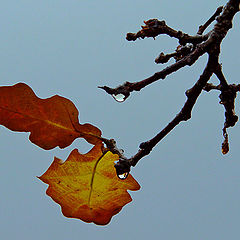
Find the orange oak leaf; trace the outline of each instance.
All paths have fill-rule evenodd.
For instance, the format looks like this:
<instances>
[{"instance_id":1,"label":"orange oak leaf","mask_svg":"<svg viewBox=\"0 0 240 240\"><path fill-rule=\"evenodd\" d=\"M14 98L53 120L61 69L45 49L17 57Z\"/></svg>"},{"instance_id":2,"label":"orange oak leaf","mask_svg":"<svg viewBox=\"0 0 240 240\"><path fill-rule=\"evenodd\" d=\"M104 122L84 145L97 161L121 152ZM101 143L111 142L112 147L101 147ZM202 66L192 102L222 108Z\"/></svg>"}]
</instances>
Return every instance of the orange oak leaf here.
<instances>
[{"instance_id":1,"label":"orange oak leaf","mask_svg":"<svg viewBox=\"0 0 240 240\"><path fill-rule=\"evenodd\" d=\"M87 140L89 143L96 144L100 142L99 138L101 135L101 131L97 128L89 124L80 124L78 118L79 112L71 101L63 97L56 95L46 99L38 98L30 87L22 82L15 85L0 87L0 124L13 131L31 132L29 137L30 141L42 148L48 150L58 146L63 149L68 146L77 138L81 137Z\"/></svg>"},{"instance_id":2,"label":"orange oak leaf","mask_svg":"<svg viewBox=\"0 0 240 240\"><path fill-rule=\"evenodd\" d=\"M103 152L101 144L97 144L87 154L80 154L77 149L73 150L65 162L57 158L56 157L48 170L40 177L41 180L49 185L46 193L56 202L61 205L63 215L72 218L78 218L86 222L93 222L99 225L104 225L109 223L113 215L117 214L122 208L125 205L133 200L127 190L139 190L140 186L134 178L129 174L128 178L124 180L120 180L117 176L114 166L114 162L119 158L117 154L113 154L109 151Z\"/></svg>"}]
</instances>

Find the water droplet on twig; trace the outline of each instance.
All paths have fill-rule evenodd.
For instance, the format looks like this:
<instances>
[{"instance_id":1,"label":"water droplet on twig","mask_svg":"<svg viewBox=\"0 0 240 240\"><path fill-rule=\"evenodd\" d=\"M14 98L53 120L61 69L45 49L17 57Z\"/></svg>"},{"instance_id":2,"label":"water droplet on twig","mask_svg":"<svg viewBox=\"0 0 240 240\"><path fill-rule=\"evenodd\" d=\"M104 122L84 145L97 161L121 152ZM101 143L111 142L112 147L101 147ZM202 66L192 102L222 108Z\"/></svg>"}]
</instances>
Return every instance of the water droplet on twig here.
<instances>
[{"instance_id":1,"label":"water droplet on twig","mask_svg":"<svg viewBox=\"0 0 240 240\"><path fill-rule=\"evenodd\" d=\"M124 94L120 93L118 94L112 94L112 97L118 102L124 102L126 98L126 96Z\"/></svg>"},{"instance_id":2,"label":"water droplet on twig","mask_svg":"<svg viewBox=\"0 0 240 240\"><path fill-rule=\"evenodd\" d=\"M124 180L128 177L129 173L130 172L126 172L122 174L117 175L119 176L117 177L122 180Z\"/></svg>"}]
</instances>

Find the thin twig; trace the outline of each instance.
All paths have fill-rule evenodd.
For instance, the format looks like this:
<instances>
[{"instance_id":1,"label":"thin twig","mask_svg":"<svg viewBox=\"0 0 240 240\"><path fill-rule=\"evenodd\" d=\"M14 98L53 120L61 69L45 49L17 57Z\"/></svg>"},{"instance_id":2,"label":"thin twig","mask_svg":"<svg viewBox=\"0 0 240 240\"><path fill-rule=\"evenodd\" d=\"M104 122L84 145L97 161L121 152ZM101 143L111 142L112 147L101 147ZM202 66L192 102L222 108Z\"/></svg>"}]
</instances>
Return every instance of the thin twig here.
<instances>
[{"instance_id":1,"label":"thin twig","mask_svg":"<svg viewBox=\"0 0 240 240\"><path fill-rule=\"evenodd\" d=\"M124 84L119 86L115 88L111 88L107 86L100 86L98 87L104 90L109 94L112 95L123 94L125 97L125 99L129 96L131 92L135 91L139 91L143 88L152 83L159 80L160 79L164 79L169 75L172 73L177 71L182 68L186 66L190 66L196 62L198 58L208 51L208 49L210 45L214 40L213 38L209 38L207 41L198 45L195 50L188 55L177 62L172 64L173 65L168 66L159 72L158 72L151 76L141 81L133 82L134 83L129 82L125 82Z\"/></svg>"},{"instance_id":2,"label":"thin twig","mask_svg":"<svg viewBox=\"0 0 240 240\"><path fill-rule=\"evenodd\" d=\"M159 35L165 34L171 37L173 37L179 40L179 44L181 45L185 45L187 43L191 43L195 44L200 43L204 41L208 38L207 34L205 35L198 35L192 36L182 32L183 31L178 31L168 26L165 21L160 21L157 19L151 19L147 21L144 21L145 25L140 27L142 27L142 29L136 33L127 33L126 38L129 41L134 41L140 38L144 39L146 37L151 37L155 38Z\"/></svg>"},{"instance_id":3,"label":"thin twig","mask_svg":"<svg viewBox=\"0 0 240 240\"><path fill-rule=\"evenodd\" d=\"M212 84L213 83L207 83L203 89L204 90L208 92L210 92L212 90L221 90L221 85L220 84L218 85L217 86Z\"/></svg>"},{"instance_id":4,"label":"thin twig","mask_svg":"<svg viewBox=\"0 0 240 240\"><path fill-rule=\"evenodd\" d=\"M204 25L199 26L199 30L198 30L197 34L202 35L206 28L214 21L217 16L219 16L219 15L222 11L223 10L223 6L219 6L221 7L217 8L216 12L212 15Z\"/></svg>"}]
</instances>

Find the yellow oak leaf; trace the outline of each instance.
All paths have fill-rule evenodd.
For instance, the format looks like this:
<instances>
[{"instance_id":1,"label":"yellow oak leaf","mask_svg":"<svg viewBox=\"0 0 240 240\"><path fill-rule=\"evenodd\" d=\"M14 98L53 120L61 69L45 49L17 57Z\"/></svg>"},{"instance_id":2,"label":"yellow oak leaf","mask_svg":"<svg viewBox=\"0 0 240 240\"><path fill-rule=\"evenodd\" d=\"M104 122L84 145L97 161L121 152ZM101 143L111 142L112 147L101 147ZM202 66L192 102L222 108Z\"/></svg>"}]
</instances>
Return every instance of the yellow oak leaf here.
<instances>
[{"instance_id":1,"label":"yellow oak leaf","mask_svg":"<svg viewBox=\"0 0 240 240\"><path fill-rule=\"evenodd\" d=\"M134 178L130 175L124 180L118 179L114 166L114 162L119 159L118 155L104 150L102 144L97 144L87 154L80 154L77 149L73 150L65 162L57 158L55 158L53 162L46 172L39 178L49 186L46 193L56 202L61 205L63 215L67 217L80 219L86 222L94 222L95 224L104 225L109 223L113 215L117 214L121 210L123 206L132 201L132 199L127 190L139 190L140 186Z\"/></svg>"}]
</instances>

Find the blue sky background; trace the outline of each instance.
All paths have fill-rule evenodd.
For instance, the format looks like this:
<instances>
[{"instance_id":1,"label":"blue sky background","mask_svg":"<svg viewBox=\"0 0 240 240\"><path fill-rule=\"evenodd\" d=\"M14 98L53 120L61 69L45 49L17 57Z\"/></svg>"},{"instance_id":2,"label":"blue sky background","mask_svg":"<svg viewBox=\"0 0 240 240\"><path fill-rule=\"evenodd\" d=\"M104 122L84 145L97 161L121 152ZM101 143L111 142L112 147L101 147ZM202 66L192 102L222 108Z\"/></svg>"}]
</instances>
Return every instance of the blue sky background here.
<instances>
[{"instance_id":1,"label":"blue sky background","mask_svg":"<svg viewBox=\"0 0 240 240\"><path fill-rule=\"evenodd\" d=\"M58 0L26 1L9 0L1 2L0 29L0 86L12 85L18 82L24 82L31 86L39 97L44 98L57 94L71 99L79 110L81 123L89 122L100 128L104 137L116 139L119 147L124 149L127 156L135 154L138 148L139 143L149 139L158 132L174 117L186 100L184 92L192 86L203 70L207 59L204 55L194 66L183 69L133 95L121 105L96 87L102 85L116 86L126 81L134 81L141 80L162 69L164 66L154 64L154 59L161 51L172 52L177 47L177 41L166 36L155 39L147 39L128 43L125 39L125 33L138 31L144 20L152 18L164 19L169 26L191 34L196 33L198 26L208 19L218 6L227 2L203 0L183 1L152 0L144 1L104 1ZM56 156L65 160L73 148L78 148L80 152L86 152L92 147L83 140L77 140L69 147L63 150L57 148L50 151L43 150L29 142L28 134L12 132L4 127L0 127L0 190L0 231L1 239L8 240L22 239L29 240L56 239L60 240L95 239L139 239L189 240L216 239L220 240L237 239L240 234L239 226L240 216L240 156L239 140L240 130L239 123L229 131L230 143L230 153L225 156L221 155L222 129L224 121L223 107L219 103L218 92L203 93L198 100L190 121L183 123L173 131L146 157L131 171L142 187L140 191L131 193L133 200L106 226L98 226L62 216L59 205L52 201L45 193L47 186L35 177L43 174ZM221 58L224 74L230 83L239 83L239 14L234 19L234 27L223 42ZM236 101L236 111L239 116L239 96ZM218 82L213 77L212 82Z\"/></svg>"}]
</instances>

